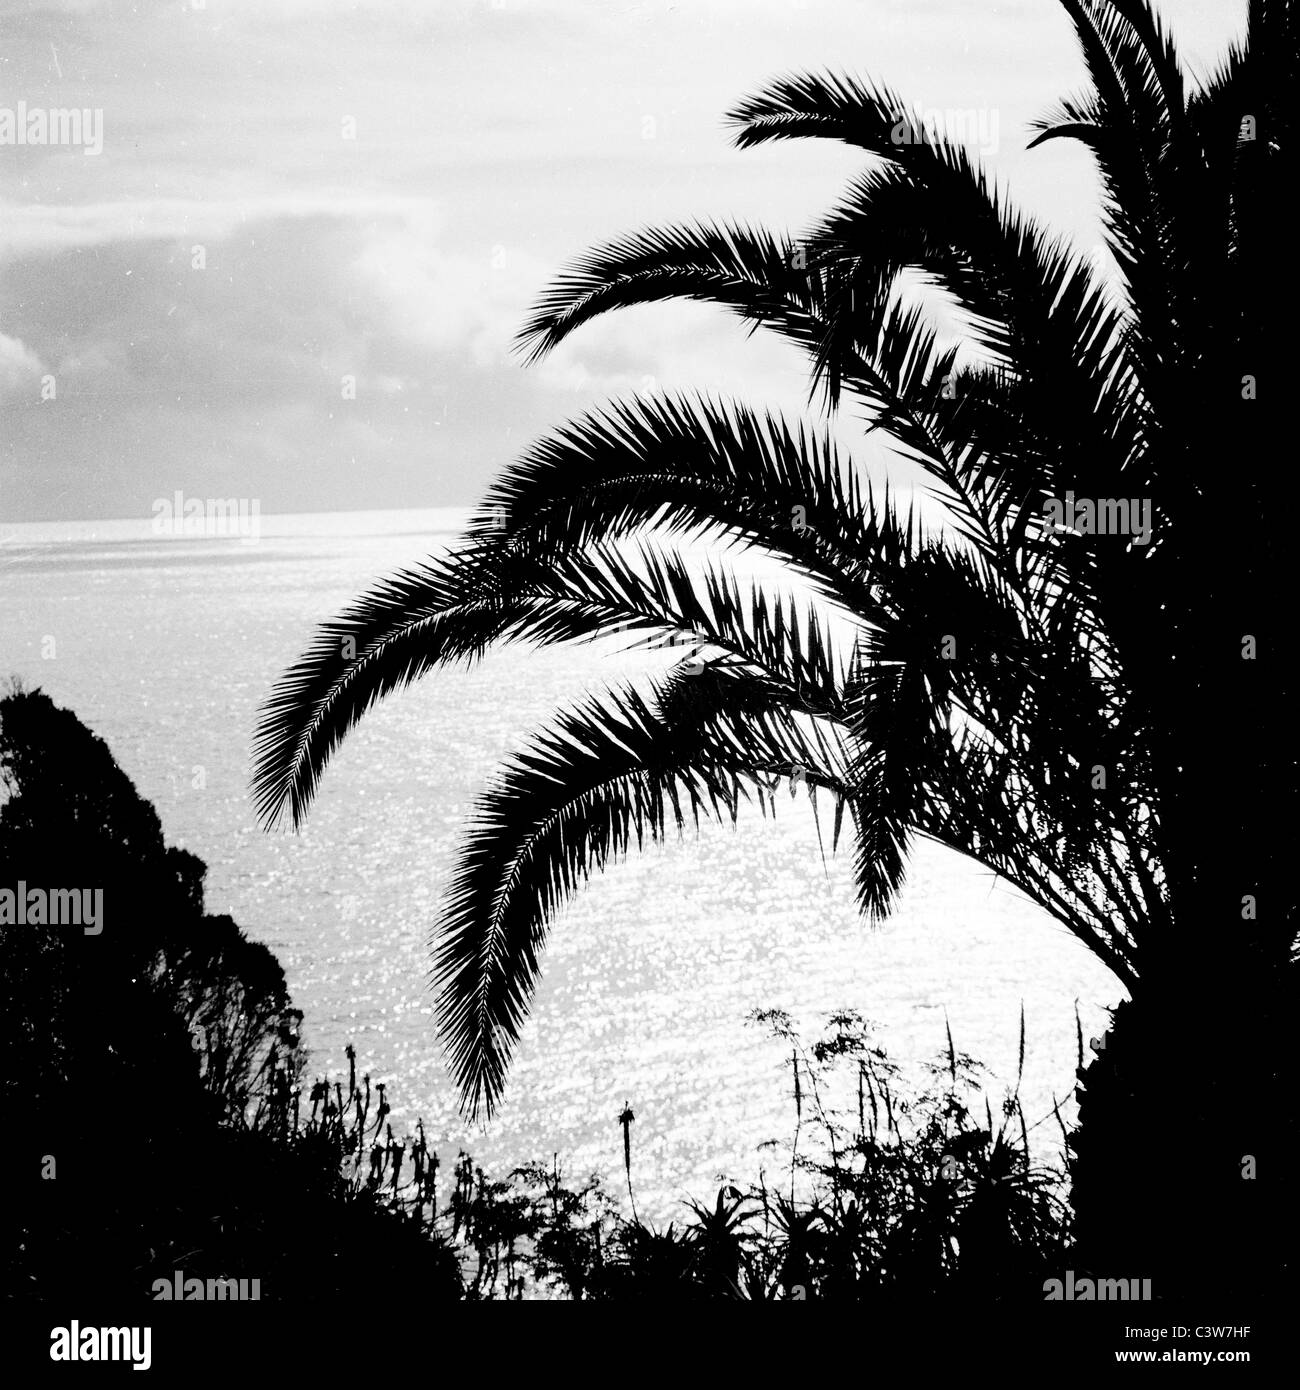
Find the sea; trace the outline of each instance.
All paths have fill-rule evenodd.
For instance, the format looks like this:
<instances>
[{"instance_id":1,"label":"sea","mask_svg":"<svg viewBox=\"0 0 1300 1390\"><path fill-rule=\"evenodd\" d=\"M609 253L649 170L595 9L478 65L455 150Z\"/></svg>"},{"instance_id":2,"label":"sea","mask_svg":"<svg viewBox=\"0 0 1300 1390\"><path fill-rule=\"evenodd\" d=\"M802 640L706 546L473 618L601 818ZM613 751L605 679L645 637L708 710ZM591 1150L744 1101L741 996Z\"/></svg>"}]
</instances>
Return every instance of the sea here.
<instances>
[{"instance_id":1,"label":"sea","mask_svg":"<svg viewBox=\"0 0 1300 1390\"><path fill-rule=\"evenodd\" d=\"M752 1021L754 1010L784 1009L810 1044L837 1010L857 1010L912 1087L923 1087L948 1038L984 1066L993 1111L1016 1081L1022 1009L1026 1047L1020 1093L1036 1154L1051 1162L1062 1144L1054 1106L1070 1121L1080 1026L1085 1040L1101 1033L1123 989L1075 938L993 873L940 847L918 842L897 911L882 926L865 923L854 908L850 853L831 849L829 808L780 792L775 817L742 807L739 821L643 850L597 874L553 920L538 991L499 1111L487 1123L465 1121L439 1045L429 980L430 948L467 816L498 765L556 710L613 684L646 679L648 655L588 646L501 648L473 668L440 670L374 708L335 754L303 831L259 829L249 792L250 750L258 709L277 678L308 645L313 629L382 577L446 549L465 521L459 509L260 516L253 536L158 534L155 520L0 524L0 674L43 689L102 737L140 792L156 806L168 840L205 860L207 911L228 914L278 955L303 1018L309 1076L346 1077L345 1046L355 1046L359 1071L385 1083L397 1134L420 1120L447 1173L462 1149L495 1178L528 1161L556 1162L575 1178L597 1173L627 1209L621 1112L631 1108L631 1190L642 1218L671 1221L688 1197L710 1201L719 1183L780 1180L795 1120L789 1045Z\"/></svg>"}]
</instances>

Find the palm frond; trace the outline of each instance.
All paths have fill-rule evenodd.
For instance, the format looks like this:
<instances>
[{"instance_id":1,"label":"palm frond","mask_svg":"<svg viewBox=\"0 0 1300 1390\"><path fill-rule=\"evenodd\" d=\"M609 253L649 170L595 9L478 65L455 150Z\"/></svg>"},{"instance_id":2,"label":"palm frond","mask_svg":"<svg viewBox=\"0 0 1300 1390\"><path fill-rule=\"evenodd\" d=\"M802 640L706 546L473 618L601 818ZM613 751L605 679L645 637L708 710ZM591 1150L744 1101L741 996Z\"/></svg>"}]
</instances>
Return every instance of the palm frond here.
<instances>
[{"instance_id":1,"label":"palm frond","mask_svg":"<svg viewBox=\"0 0 1300 1390\"><path fill-rule=\"evenodd\" d=\"M473 818L440 923L435 959L439 1014L448 1057L468 1114L493 1111L535 987L548 925L558 907L589 874L617 855L706 817L734 822L741 800L754 795L756 780L801 767L807 782L843 793L843 759L833 735L798 724L779 691L763 680L722 666L673 676L656 688L649 701L628 687L569 711L506 764Z\"/></svg>"},{"instance_id":2,"label":"palm frond","mask_svg":"<svg viewBox=\"0 0 1300 1390\"><path fill-rule=\"evenodd\" d=\"M260 816L270 825L288 808L294 825L300 824L334 750L374 703L438 667L476 661L491 645L514 641L545 645L636 632L646 639L691 638L783 682L799 706L831 709L837 701L837 673L819 620L813 612L801 623L792 605L751 585L747 598L727 573L708 565L696 584L680 559L642 549L638 567L610 547L597 546L588 554L558 556L544 563L511 550L476 547L387 581L321 629L311 649L283 676L263 708L255 745L255 795Z\"/></svg>"},{"instance_id":3,"label":"palm frond","mask_svg":"<svg viewBox=\"0 0 1300 1390\"><path fill-rule=\"evenodd\" d=\"M551 283L518 336L518 347L533 361L551 351L580 326L613 309L683 298L724 305L754 322L776 325L796 342L808 340L817 313L816 285L800 264L800 243L761 229L703 222L648 230L618 240L585 254Z\"/></svg>"}]
</instances>

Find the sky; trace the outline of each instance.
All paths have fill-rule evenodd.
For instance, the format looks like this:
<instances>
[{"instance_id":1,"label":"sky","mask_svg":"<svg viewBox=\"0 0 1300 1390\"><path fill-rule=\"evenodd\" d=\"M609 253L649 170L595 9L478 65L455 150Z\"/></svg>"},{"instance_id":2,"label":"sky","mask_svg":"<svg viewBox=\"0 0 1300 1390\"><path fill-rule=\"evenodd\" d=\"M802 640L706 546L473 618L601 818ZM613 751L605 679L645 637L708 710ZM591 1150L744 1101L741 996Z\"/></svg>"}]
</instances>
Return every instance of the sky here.
<instances>
[{"instance_id":1,"label":"sky","mask_svg":"<svg viewBox=\"0 0 1300 1390\"><path fill-rule=\"evenodd\" d=\"M1083 69L1064 10L1052 0L343 0L0 1L0 522L150 517L159 498L255 499L263 513L468 505L533 438L610 399L639 392L698 390L797 415L807 411L806 367L795 351L707 306L672 304L610 314L585 328L543 363L525 367L512 340L546 282L583 249L649 225L728 218L795 233L831 207L866 157L841 146L799 141L739 152L722 120L728 107L781 74L827 70L877 77L927 113L950 113L1016 201L1090 250L1099 242L1095 182L1086 152L1063 140L1027 152L1028 123L1082 84ZM1203 75L1244 25L1246 0L1164 0L1192 74ZM16 144L15 132L49 109L91 113L58 142Z\"/></svg>"}]
</instances>

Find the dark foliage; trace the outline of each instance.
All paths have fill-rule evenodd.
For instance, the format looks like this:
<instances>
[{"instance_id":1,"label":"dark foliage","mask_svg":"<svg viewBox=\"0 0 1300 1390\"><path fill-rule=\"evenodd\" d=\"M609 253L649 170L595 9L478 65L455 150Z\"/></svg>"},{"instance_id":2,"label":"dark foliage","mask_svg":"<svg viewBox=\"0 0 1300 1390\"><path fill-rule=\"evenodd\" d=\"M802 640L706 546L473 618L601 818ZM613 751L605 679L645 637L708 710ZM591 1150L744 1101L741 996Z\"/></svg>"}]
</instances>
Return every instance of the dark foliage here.
<instances>
[{"instance_id":1,"label":"dark foliage","mask_svg":"<svg viewBox=\"0 0 1300 1390\"><path fill-rule=\"evenodd\" d=\"M458 1293L460 1281L434 1244L396 1222L368 1190L354 1190L341 1171L337 1149L311 1132L292 1145L274 1127L301 1070L298 1011L291 1008L282 968L269 950L245 937L231 918L204 913L202 861L165 844L158 816L116 764L105 744L44 694L13 689L0 702L0 887L103 889L102 933L27 923L0 924L0 1103L14 1122L0 1152L0 1178L6 1190L0 1283L9 1297L55 1297L77 1291L140 1290L179 1269L209 1277L258 1277L268 1298L309 1297L364 1290L368 1261L379 1258L445 1292Z\"/></svg>"},{"instance_id":2,"label":"dark foliage","mask_svg":"<svg viewBox=\"0 0 1300 1390\"><path fill-rule=\"evenodd\" d=\"M392 1197L455 1244L466 1271L467 1295L474 1298L560 1297L606 1301L682 1302L812 1300L892 1305L922 1298L963 1304L1040 1302L1045 1279L1059 1277L1073 1259L1064 1170L1044 1167L1029 1154L1029 1126L1013 1090L994 1113L980 1089L975 1063L952 1049L931 1070L932 1084L914 1095L899 1082L897 1070L855 1013L834 1015L825 1036L806 1049L779 1010L754 1016L791 1046L795 1128L784 1191L763 1176L745 1191L726 1183L710 1203L688 1201L680 1219L662 1227L622 1215L597 1179L571 1187L557 1161L518 1168L503 1181L493 1182L462 1152L454 1168L451 1195L439 1210L434 1190L414 1184Z\"/></svg>"}]
</instances>

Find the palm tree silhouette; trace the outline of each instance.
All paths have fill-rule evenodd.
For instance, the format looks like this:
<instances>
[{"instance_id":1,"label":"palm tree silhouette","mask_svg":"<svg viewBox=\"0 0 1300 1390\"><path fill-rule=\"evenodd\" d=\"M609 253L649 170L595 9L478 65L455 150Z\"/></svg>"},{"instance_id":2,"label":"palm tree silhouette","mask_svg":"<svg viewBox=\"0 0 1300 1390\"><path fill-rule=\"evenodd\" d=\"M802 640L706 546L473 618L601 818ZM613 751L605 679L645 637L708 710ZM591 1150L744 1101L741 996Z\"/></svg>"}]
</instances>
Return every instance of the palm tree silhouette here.
<instances>
[{"instance_id":1,"label":"palm tree silhouette","mask_svg":"<svg viewBox=\"0 0 1300 1390\"><path fill-rule=\"evenodd\" d=\"M1063 0L1085 58L1089 85L1037 126L1037 138L1082 141L1099 168L1111 274L1011 207L968 151L919 119L886 86L824 75L782 79L730 112L740 147L801 136L840 139L874 157L837 206L800 239L735 225L685 225L643 232L589 253L557 278L520 336L535 359L602 312L677 297L722 305L804 348L827 409L849 398L926 473L952 524L936 534L867 483L826 432L708 399L638 398L581 418L536 445L500 477L450 555L394 577L323 628L266 702L257 736L255 786L262 818L302 820L332 750L374 701L437 666L475 658L496 641L577 641L617 631L689 642L691 654L645 695L628 686L559 714L487 792L469 829L436 947L441 1029L466 1110L493 1109L530 1003L550 915L585 876L632 843L769 794L773 776L794 775L852 821L860 906L873 917L889 912L916 834L977 860L1012 882L1096 952L1131 994L1085 1082L1075 1200L1098 1257L1171 1255L1206 1183L1244 1220L1278 1195L1242 1180L1242 1154L1285 1152L1282 1088L1294 1073L1284 1016L1293 998L1294 884L1285 870L1285 818L1294 819L1294 757L1278 757L1278 720L1291 691L1283 640L1285 552L1279 523L1296 491L1265 443L1280 418L1283 322L1269 278L1284 264L1277 190L1293 175L1289 95L1297 48L1294 4L1251 0L1248 41L1191 90L1172 39L1145 0ZM794 598L736 578L729 561L743 547L776 557L853 626L847 654ZM1067 496L1149 505L1148 538L1056 524ZM701 574L672 546L684 536L716 542ZM1210 1056L1192 1031L1210 1013L1218 1030ZM1235 1097L1245 1118L1228 1134L1221 1121Z\"/></svg>"}]
</instances>

